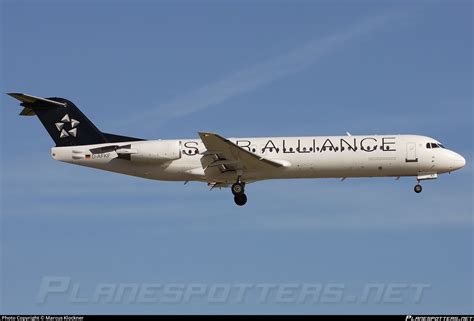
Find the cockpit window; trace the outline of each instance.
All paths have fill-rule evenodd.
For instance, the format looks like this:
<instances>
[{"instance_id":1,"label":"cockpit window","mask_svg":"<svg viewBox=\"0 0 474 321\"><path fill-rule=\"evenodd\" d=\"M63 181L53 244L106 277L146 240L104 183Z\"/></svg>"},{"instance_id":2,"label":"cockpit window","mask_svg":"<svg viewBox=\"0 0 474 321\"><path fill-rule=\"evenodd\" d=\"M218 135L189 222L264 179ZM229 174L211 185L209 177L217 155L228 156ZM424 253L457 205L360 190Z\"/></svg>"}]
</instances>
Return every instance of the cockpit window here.
<instances>
[{"instance_id":1,"label":"cockpit window","mask_svg":"<svg viewBox=\"0 0 474 321\"><path fill-rule=\"evenodd\" d=\"M427 143L426 146L427 149L436 148L443 148L443 149L445 148L442 144L436 143Z\"/></svg>"},{"instance_id":2,"label":"cockpit window","mask_svg":"<svg viewBox=\"0 0 474 321\"><path fill-rule=\"evenodd\" d=\"M427 144L426 142L426 147L427 149L436 148L441 148L445 149L444 145L443 145L439 143L428 142Z\"/></svg>"}]
</instances>

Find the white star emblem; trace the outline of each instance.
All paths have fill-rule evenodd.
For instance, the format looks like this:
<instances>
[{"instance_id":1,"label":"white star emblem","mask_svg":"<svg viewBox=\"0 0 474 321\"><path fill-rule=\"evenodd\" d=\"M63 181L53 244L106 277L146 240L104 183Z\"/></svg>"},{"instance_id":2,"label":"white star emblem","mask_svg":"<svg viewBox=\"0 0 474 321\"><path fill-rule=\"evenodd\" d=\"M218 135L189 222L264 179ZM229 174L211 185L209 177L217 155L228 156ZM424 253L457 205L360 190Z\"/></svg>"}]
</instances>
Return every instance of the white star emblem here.
<instances>
[{"instance_id":1,"label":"white star emblem","mask_svg":"<svg viewBox=\"0 0 474 321\"><path fill-rule=\"evenodd\" d=\"M76 137L77 135L77 128L76 128L80 122L74 119L70 118L68 114L66 114L61 120L60 122L55 123L56 128L57 128L60 133L60 138L64 138L70 136Z\"/></svg>"}]
</instances>

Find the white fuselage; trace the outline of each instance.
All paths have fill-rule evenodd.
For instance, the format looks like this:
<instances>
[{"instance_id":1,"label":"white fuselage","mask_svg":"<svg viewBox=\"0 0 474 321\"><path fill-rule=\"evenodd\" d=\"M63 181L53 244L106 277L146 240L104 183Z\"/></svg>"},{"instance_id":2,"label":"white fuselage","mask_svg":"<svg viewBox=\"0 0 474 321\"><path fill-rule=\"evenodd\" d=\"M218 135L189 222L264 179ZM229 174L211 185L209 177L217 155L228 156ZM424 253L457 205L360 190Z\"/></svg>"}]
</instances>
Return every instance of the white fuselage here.
<instances>
[{"instance_id":1,"label":"white fuselage","mask_svg":"<svg viewBox=\"0 0 474 321\"><path fill-rule=\"evenodd\" d=\"M200 181L224 185L234 183L239 175L243 181L250 182L268 179L301 178L327 178L405 176L429 177L431 175L453 171L464 166L465 162L464 158L458 154L442 147L428 148L431 143L440 144L435 140L429 137L413 135L373 135L369 136L326 136L302 137L231 138L228 140L261 157L283 165L283 166L266 170L245 170L242 175L233 171L206 171L201 159L206 149L201 140L195 139L139 141L52 148L52 157L57 160L74 164L156 180L181 181ZM115 145L117 150L106 150L92 153L91 149L96 149ZM120 156L130 152L121 152L123 145L133 152L128 159Z\"/></svg>"}]
</instances>

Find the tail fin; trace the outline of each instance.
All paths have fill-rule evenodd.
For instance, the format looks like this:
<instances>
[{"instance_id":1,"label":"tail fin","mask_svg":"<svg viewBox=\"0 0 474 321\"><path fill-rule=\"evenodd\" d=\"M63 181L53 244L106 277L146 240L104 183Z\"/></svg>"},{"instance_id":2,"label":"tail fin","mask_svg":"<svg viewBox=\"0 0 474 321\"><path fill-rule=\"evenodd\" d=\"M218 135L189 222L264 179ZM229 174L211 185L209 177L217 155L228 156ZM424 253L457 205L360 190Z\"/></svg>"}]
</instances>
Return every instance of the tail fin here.
<instances>
[{"instance_id":1,"label":"tail fin","mask_svg":"<svg viewBox=\"0 0 474 321\"><path fill-rule=\"evenodd\" d=\"M46 99L19 93L9 93L9 95L23 103L19 104L25 108L19 114L23 116L30 116L37 115L43 125L55 143L57 147L96 144L111 142L113 137L119 137L125 141L142 140L130 137L120 136L103 133L70 101L66 99L54 97Z\"/></svg>"}]
</instances>

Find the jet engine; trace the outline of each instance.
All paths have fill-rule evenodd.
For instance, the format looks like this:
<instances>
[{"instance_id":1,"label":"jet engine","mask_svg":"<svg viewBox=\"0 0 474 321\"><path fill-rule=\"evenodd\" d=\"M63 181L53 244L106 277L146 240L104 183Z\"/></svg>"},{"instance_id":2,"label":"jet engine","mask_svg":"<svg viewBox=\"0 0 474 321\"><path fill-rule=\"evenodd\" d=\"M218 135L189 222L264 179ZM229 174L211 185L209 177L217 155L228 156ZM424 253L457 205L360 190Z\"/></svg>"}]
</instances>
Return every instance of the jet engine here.
<instances>
[{"instance_id":1,"label":"jet engine","mask_svg":"<svg viewBox=\"0 0 474 321\"><path fill-rule=\"evenodd\" d=\"M147 141L136 143L131 144L129 148L125 148L123 147L116 150L117 155L118 154L119 158L128 159L134 162L157 163L161 163L176 160L181 158L181 150L179 141L171 141L168 140L164 141Z\"/></svg>"}]
</instances>

